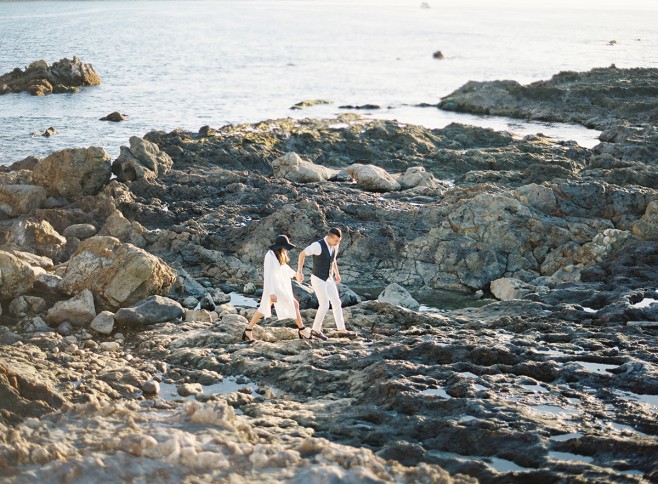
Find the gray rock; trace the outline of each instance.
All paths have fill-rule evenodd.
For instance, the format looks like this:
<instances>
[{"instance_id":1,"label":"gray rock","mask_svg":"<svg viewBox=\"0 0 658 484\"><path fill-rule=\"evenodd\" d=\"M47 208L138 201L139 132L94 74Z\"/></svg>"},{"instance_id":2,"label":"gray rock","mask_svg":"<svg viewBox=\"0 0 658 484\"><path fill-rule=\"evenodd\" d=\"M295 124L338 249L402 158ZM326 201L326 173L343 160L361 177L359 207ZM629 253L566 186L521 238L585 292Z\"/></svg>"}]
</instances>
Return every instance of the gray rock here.
<instances>
[{"instance_id":1,"label":"gray rock","mask_svg":"<svg viewBox=\"0 0 658 484\"><path fill-rule=\"evenodd\" d=\"M108 335L112 334L114 327L114 314L109 311L102 311L95 317L91 323L90 327L94 330L99 333Z\"/></svg>"},{"instance_id":2,"label":"gray rock","mask_svg":"<svg viewBox=\"0 0 658 484\"><path fill-rule=\"evenodd\" d=\"M43 319L39 317L34 318L18 324L20 331L27 333L49 332L53 330L46 324L46 323Z\"/></svg>"},{"instance_id":3,"label":"gray rock","mask_svg":"<svg viewBox=\"0 0 658 484\"><path fill-rule=\"evenodd\" d=\"M142 391L146 394L152 395L155 394L159 394L160 390L160 386L159 382L152 380L148 380L142 384Z\"/></svg>"},{"instance_id":4,"label":"gray rock","mask_svg":"<svg viewBox=\"0 0 658 484\"><path fill-rule=\"evenodd\" d=\"M111 352L118 352L120 349L120 345L118 342L112 341L110 342L103 342L100 344L100 348L102 351Z\"/></svg>"},{"instance_id":5,"label":"gray rock","mask_svg":"<svg viewBox=\"0 0 658 484\"><path fill-rule=\"evenodd\" d=\"M39 255L53 259L58 258L62 248L66 243L66 239L57 232L50 223L44 220L21 220L14 223L6 234L6 242L22 248L26 250L32 251Z\"/></svg>"},{"instance_id":6,"label":"gray rock","mask_svg":"<svg viewBox=\"0 0 658 484\"><path fill-rule=\"evenodd\" d=\"M126 117L127 116L117 111L115 111L99 119L102 121L118 122L125 121Z\"/></svg>"},{"instance_id":7,"label":"gray rock","mask_svg":"<svg viewBox=\"0 0 658 484\"><path fill-rule=\"evenodd\" d=\"M375 192L386 192L397 191L401 189L400 184L386 170L374 165L365 165L356 163L346 168L346 170L359 186L365 190Z\"/></svg>"},{"instance_id":8,"label":"gray rock","mask_svg":"<svg viewBox=\"0 0 658 484\"><path fill-rule=\"evenodd\" d=\"M432 174L426 171L424 167L418 166L408 168L406 172L397 179L402 189L409 189L419 187L436 188L440 185Z\"/></svg>"},{"instance_id":9,"label":"gray rock","mask_svg":"<svg viewBox=\"0 0 658 484\"><path fill-rule=\"evenodd\" d=\"M505 277L492 281L490 288L492 294L499 300L506 301L517 299L523 299L526 295L540 291L548 290L548 287L538 287L524 282L518 279Z\"/></svg>"},{"instance_id":10,"label":"gray rock","mask_svg":"<svg viewBox=\"0 0 658 484\"><path fill-rule=\"evenodd\" d=\"M292 152L284 155L278 158L272 162L272 167L275 177L279 178L283 178L296 183L309 183L325 181L329 179L337 173L336 171L313 163L302 159L297 153Z\"/></svg>"},{"instance_id":11,"label":"gray rock","mask_svg":"<svg viewBox=\"0 0 658 484\"><path fill-rule=\"evenodd\" d=\"M345 284L338 284L338 289L341 301L342 306L345 307L352 306L361 302L362 302L362 298L353 291Z\"/></svg>"},{"instance_id":12,"label":"gray rock","mask_svg":"<svg viewBox=\"0 0 658 484\"><path fill-rule=\"evenodd\" d=\"M243 293L246 295L251 295L255 294L256 290L256 287L254 283L248 283L244 285L243 289Z\"/></svg>"},{"instance_id":13,"label":"gray rock","mask_svg":"<svg viewBox=\"0 0 658 484\"><path fill-rule=\"evenodd\" d=\"M179 303L171 299L160 296L151 296L130 307L119 309L115 315L116 323L135 326L144 326L157 323L178 321L184 314L184 309Z\"/></svg>"},{"instance_id":14,"label":"gray rock","mask_svg":"<svg viewBox=\"0 0 658 484\"><path fill-rule=\"evenodd\" d=\"M418 309L420 305L411 295L407 290L398 284L394 283L387 286L384 290L378 297L378 301L385 302L394 305L414 310Z\"/></svg>"},{"instance_id":15,"label":"gray rock","mask_svg":"<svg viewBox=\"0 0 658 484\"><path fill-rule=\"evenodd\" d=\"M36 274L32 267L11 253L0 250L0 299L13 299L31 290L34 285L36 278Z\"/></svg>"},{"instance_id":16,"label":"gray rock","mask_svg":"<svg viewBox=\"0 0 658 484\"><path fill-rule=\"evenodd\" d=\"M64 230L63 235L67 238L74 237L78 239L83 240L96 235L97 230L95 226L91 224L75 224L69 226Z\"/></svg>"},{"instance_id":17,"label":"gray rock","mask_svg":"<svg viewBox=\"0 0 658 484\"><path fill-rule=\"evenodd\" d=\"M198 383L185 383L177 386L177 391L179 395L184 397L187 396L199 395L199 394L203 393L203 387Z\"/></svg>"},{"instance_id":18,"label":"gray rock","mask_svg":"<svg viewBox=\"0 0 658 484\"><path fill-rule=\"evenodd\" d=\"M185 308L190 309L194 309L199 303L199 301L194 297L190 296L185 298L182 302L182 306Z\"/></svg>"},{"instance_id":19,"label":"gray rock","mask_svg":"<svg viewBox=\"0 0 658 484\"><path fill-rule=\"evenodd\" d=\"M69 321L65 321L58 325L57 330L58 333L63 336L71 336L73 332L73 326Z\"/></svg>"},{"instance_id":20,"label":"gray rock","mask_svg":"<svg viewBox=\"0 0 658 484\"><path fill-rule=\"evenodd\" d=\"M10 314L14 316L18 316L22 314L38 314L46 309L46 301L42 298L34 296L19 296L19 297L11 301L8 308Z\"/></svg>"},{"instance_id":21,"label":"gray rock","mask_svg":"<svg viewBox=\"0 0 658 484\"><path fill-rule=\"evenodd\" d=\"M144 179L153 179L166 174L170 171L173 165L173 161L169 155L161 150L156 144L133 135L130 139L130 148L123 146L120 149L120 156L112 163L112 171L116 175L118 180L122 182Z\"/></svg>"}]
</instances>

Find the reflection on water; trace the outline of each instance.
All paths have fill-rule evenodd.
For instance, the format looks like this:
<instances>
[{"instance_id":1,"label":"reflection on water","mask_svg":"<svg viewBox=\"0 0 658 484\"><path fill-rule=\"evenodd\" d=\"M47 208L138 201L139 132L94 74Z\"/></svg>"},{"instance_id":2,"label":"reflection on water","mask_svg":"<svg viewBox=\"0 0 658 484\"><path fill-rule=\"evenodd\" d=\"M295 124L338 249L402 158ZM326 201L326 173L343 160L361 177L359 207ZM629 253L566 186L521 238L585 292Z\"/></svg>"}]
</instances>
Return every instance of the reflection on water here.
<instances>
[{"instance_id":1,"label":"reflection on water","mask_svg":"<svg viewBox=\"0 0 658 484\"><path fill-rule=\"evenodd\" d=\"M554 459L552 460L571 461L589 463L594 462L592 457L575 454L567 452L549 451L549 458Z\"/></svg>"},{"instance_id":2,"label":"reflection on water","mask_svg":"<svg viewBox=\"0 0 658 484\"><path fill-rule=\"evenodd\" d=\"M242 378L234 377L226 377L223 381L214 384L202 386L203 391L202 395L227 394L235 392L241 389L250 388L252 396L256 396L254 389L254 384ZM184 397L179 395L177 389L180 384L160 382L160 388L159 397L165 400L176 400L185 398L194 399L194 395ZM277 389L272 389L272 394L275 395L279 393ZM238 383L238 379L243 383Z\"/></svg>"},{"instance_id":3,"label":"reflection on water","mask_svg":"<svg viewBox=\"0 0 658 484\"><path fill-rule=\"evenodd\" d=\"M619 367L619 365L607 364L595 363L577 360L573 362L583 367L588 371L595 373L604 374L610 375L609 374L608 370L614 369Z\"/></svg>"},{"instance_id":4,"label":"reflection on water","mask_svg":"<svg viewBox=\"0 0 658 484\"><path fill-rule=\"evenodd\" d=\"M456 291L442 290L437 289L423 291L411 292L411 294L421 305L420 312L435 312L461 309L475 307L481 307L494 301L494 299L478 298L470 294ZM377 298L386 287L381 286L369 287L350 287L353 291L366 300L373 300Z\"/></svg>"}]
</instances>

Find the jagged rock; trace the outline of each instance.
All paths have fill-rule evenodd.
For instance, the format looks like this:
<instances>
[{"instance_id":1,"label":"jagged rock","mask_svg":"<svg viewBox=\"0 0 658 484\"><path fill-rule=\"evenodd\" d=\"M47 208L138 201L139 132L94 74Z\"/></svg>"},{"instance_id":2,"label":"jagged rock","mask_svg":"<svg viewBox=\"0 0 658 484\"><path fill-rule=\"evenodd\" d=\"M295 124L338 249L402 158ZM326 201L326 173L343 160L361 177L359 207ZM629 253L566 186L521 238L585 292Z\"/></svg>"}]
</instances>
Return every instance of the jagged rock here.
<instances>
[{"instance_id":1,"label":"jagged rock","mask_svg":"<svg viewBox=\"0 0 658 484\"><path fill-rule=\"evenodd\" d=\"M365 190L375 192L384 192L397 191L401 189L400 184L387 172L382 168L372 165L364 165L356 163L346 168L347 173L356 181L359 186Z\"/></svg>"},{"instance_id":2,"label":"jagged rock","mask_svg":"<svg viewBox=\"0 0 658 484\"><path fill-rule=\"evenodd\" d=\"M315 99L317 100L307 100L299 102L294 105L289 109L294 110L300 110L305 109L312 106L321 105L332 104L332 101L325 100L319 99Z\"/></svg>"},{"instance_id":3,"label":"jagged rock","mask_svg":"<svg viewBox=\"0 0 658 484\"><path fill-rule=\"evenodd\" d=\"M47 221L20 220L12 225L6 236L6 243L34 251L38 255L52 259L57 259L59 253L67 240L59 234Z\"/></svg>"},{"instance_id":4,"label":"jagged rock","mask_svg":"<svg viewBox=\"0 0 658 484\"><path fill-rule=\"evenodd\" d=\"M0 299L12 299L24 294L31 290L36 280L36 275L32 267L11 253L0 250Z\"/></svg>"},{"instance_id":5,"label":"jagged rock","mask_svg":"<svg viewBox=\"0 0 658 484\"><path fill-rule=\"evenodd\" d=\"M146 231L138 222L131 222L125 218L119 210L116 210L107 218L105 223L99 232L99 236L111 236L116 238L125 243L129 243L138 247L142 248L146 246L146 241L143 235Z\"/></svg>"},{"instance_id":6,"label":"jagged rock","mask_svg":"<svg viewBox=\"0 0 658 484\"><path fill-rule=\"evenodd\" d=\"M47 319L51 324L57 325L67 321L77 326L86 326L90 324L96 316L96 312L93 294L87 288L79 294L68 300L57 302L53 307L48 310Z\"/></svg>"},{"instance_id":7,"label":"jagged rock","mask_svg":"<svg viewBox=\"0 0 658 484\"><path fill-rule=\"evenodd\" d=\"M122 114L119 112L115 111L99 119L102 121L119 122L126 120L126 115Z\"/></svg>"},{"instance_id":8,"label":"jagged rock","mask_svg":"<svg viewBox=\"0 0 658 484\"><path fill-rule=\"evenodd\" d=\"M130 137L130 148L123 146L120 149L120 156L112 163L112 171L116 175L118 180L122 182L139 180L144 178L149 179L153 179L166 174L170 171L173 165L173 161L169 155L161 150L156 144L136 136Z\"/></svg>"},{"instance_id":9,"label":"jagged rock","mask_svg":"<svg viewBox=\"0 0 658 484\"><path fill-rule=\"evenodd\" d=\"M17 325L18 330L22 333L35 333L48 332L52 331L52 330L41 317L36 317L22 322Z\"/></svg>"},{"instance_id":10,"label":"jagged rock","mask_svg":"<svg viewBox=\"0 0 658 484\"><path fill-rule=\"evenodd\" d=\"M176 272L160 259L130 244L122 244L117 238L96 236L82 242L69 261L61 283L61 289L69 294L73 294L85 288L91 289L99 308L114 309L134 303L154 294L166 293L176 280Z\"/></svg>"},{"instance_id":11,"label":"jagged rock","mask_svg":"<svg viewBox=\"0 0 658 484\"><path fill-rule=\"evenodd\" d=\"M24 214L28 214L34 210L42 207L46 199L46 192L44 188L40 186L28 185L20 185L0 184L0 211L11 217L17 217Z\"/></svg>"},{"instance_id":12,"label":"jagged rock","mask_svg":"<svg viewBox=\"0 0 658 484\"><path fill-rule=\"evenodd\" d=\"M36 314L40 313L46 309L46 302L43 298L35 296L20 296L10 302L8 309L10 314L17 316L24 314Z\"/></svg>"},{"instance_id":13,"label":"jagged rock","mask_svg":"<svg viewBox=\"0 0 658 484\"><path fill-rule=\"evenodd\" d=\"M394 305L414 310L418 309L420 305L411 295L407 290L398 284L394 283L387 286L384 290L378 297L378 301L385 302Z\"/></svg>"},{"instance_id":14,"label":"jagged rock","mask_svg":"<svg viewBox=\"0 0 658 484\"><path fill-rule=\"evenodd\" d=\"M641 219L634 224L632 228L632 233L637 237L646 240L658 241L658 201L652 201L647 207L645 212Z\"/></svg>"},{"instance_id":15,"label":"jagged rock","mask_svg":"<svg viewBox=\"0 0 658 484\"><path fill-rule=\"evenodd\" d=\"M110 181L111 173L110 158L108 153L103 148L92 147L88 148L65 149L58 151L39 161L33 172L34 182L46 188L50 196L60 196L75 200L85 195L95 195Z\"/></svg>"},{"instance_id":16,"label":"jagged rock","mask_svg":"<svg viewBox=\"0 0 658 484\"><path fill-rule=\"evenodd\" d=\"M112 334L114 327L114 314L109 311L101 311L92 321L90 327L95 331L99 333L108 335Z\"/></svg>"},{"instance_id":17,"label":"jagged rock","mask_svg":"<svg viewBox=\"0 0 658 484\"><path fill-rule=\"evenodd\" d=\"M74 237L81 240L84 240L93 236L98 232L95 226L91 224L75 224L69 226L64 230L63 235L67 238Z\"/></svg>"},{"instance_id":18,"label":"jagged rock","mask_svg":"<svg viewBox=\"0 0 658 484\"><path fill-rule=\"evenodd\" d=\"M518 279L505 277L492 281L490 288L492 294L498 299L504 301L519 299L523 299L526 295L543 290L547 290L549 288L543 287L543 288L531 285Z\"/></svg>"},{"instance_id":19,"label":"jagged rock","mask_svg":"<svg viewBox=\"0 0 658 484\"><path fill-rule=\"evenodd\" d=\"M72 60L65 58L49 66L47 62L43 60L33 62L24 71L19 68L0 76L0 95L9 93L26 91L33 95L44 95L52 93L74 92L74 87L98 85L102 81L91 64L82 63L78 57L74 56Z\"/></svg>"},{"instance_id":20,"label":"jagged rock","mask_svg":"<svg viewBox=\"0 0 658 484\"><path fill-rule=\"evenodd\" d=\"M279 178L283 178L296 183L309 183L325 181L329 179L336 174L336 171L313 163L302 159L297 153L292 152L278 158L272 162L272 167L275 177Z\"/></svg>"},{"instance_id":21,"label":"jagged rock","mask_svg":"<svg viewBox=\"0 0 658 484\"><path fill-rule=\"evenodd\" d=\"M115 317L116 323L141 327L162 322L170 322L179 320L186 312L179 303L171 299L160 296L151 296L130 307L120 309L116 312Z\"/></svg>"}]
</instances>

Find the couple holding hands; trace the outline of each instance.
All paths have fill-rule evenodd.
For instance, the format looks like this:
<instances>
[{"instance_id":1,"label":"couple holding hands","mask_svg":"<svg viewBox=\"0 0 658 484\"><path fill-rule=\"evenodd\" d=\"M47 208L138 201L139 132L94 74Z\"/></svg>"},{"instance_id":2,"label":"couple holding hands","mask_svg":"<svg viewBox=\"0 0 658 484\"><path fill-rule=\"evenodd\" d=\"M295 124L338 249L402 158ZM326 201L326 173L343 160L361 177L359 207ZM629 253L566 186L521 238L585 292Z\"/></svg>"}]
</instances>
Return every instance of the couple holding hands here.
<instances>
[{"instance_id":1,"label":"couple holding hands","mask_svg":"<svg viewBox=\"0 0 658 484\"><path fill-rule=\"evenodd\" d=\"M322 331L322 324L331 304L339 335L348 335L353 334L346 330L342 312L341 302L337 286L341 281L337 263L337 254L342 235L341 229L331 228L323 239L313 242L300 253L296 273L288 264L290 257L287 252L295 248L286 235L279 235L266 253L264 261L264 280L263 293L260 305L241 336L244 341L253 342L252 330L262 317L271 317L273 304L279 319L292 319L297 323L299 339L319 338L323 340L329 339ZM305 327L300 312L299 303L294 297L291 278L295 277L299 284L305 279L302 273L306 256L313 256L313 266L311 283L319 303L319 307L311 330Z\"/></svg>"}]
</instances>

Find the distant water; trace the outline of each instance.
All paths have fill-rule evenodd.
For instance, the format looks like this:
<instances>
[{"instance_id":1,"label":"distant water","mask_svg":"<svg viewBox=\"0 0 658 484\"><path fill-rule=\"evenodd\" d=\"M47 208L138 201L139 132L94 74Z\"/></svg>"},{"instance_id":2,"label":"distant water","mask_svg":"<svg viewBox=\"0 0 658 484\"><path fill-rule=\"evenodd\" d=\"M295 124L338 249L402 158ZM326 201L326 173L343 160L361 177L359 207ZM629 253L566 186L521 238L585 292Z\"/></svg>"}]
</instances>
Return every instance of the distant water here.
<instances>
[{"instance_id":1,"label":"distant water","mask_svg":"<svg viewBox=\"0 0 658 484\"><path fill-rule=\"evenodd\" d=\"M107 1L0 2L0 74L42 58L50 62L76 55L95 66L104 83L74 95L52 95L41 99L24 94L0 96L0 163L10 163L31 154L43 155L64 147L100 145L114 156L131 135L142 135L151 129L170 130L178 127L195 131L204 124L215 126L283 117L332 117L342 112L340 105L374 103L385 108L369 115L440 128L453 120L525 133L536 132L576 140L585 146L595 144L596 133L583 128L470 116L408 106L420 103L435 103L468 80L514 79L523 82L547 78L562 70L586 70L615 63L618 67L658 67L658 32L655 12L507 9L440 8L438 0L428 2L433 8L421 10L419 1L403 0L389 2L345 1L208 0L196 1ZM335 104L298 111L288 110L295 102L318 98L332 100ZM128 121L116 124L97 120L113 110L128 114ZM30 134L54 126L60 133L49 139ZM448 58L435 61L431 53L440 49Z\"/></svg>"}]
</instances>

